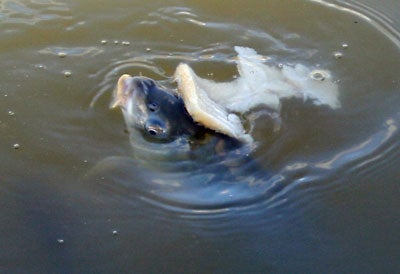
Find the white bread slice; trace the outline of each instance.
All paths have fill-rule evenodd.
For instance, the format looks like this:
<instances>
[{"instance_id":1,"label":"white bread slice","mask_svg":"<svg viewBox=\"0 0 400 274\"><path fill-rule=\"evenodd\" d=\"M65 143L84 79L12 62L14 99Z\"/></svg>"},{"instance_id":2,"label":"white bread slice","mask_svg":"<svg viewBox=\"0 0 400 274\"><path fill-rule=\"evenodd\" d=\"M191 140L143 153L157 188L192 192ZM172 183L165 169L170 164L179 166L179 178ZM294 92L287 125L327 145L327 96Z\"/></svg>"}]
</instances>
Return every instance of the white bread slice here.
<instances>
[{"instance_id":1,"label":"white bread slice","mask_svg":"<svg viewBox=\"0 0 400 274\"><path fill-rule=\"evenodd\" d=\"M174 78L178 85L178 93L183 99L187 110L192 117L196 122L216 131L238 139L245 142L252 142L252 137L248 134L246 134L239 117L233 113L229 113L225 107L210 99L207 92L204 88L203 81L207 81L207 80L199 78L187 64L181 64L177 67Z\"/></svg>"},{"instance_id":2,"label":"white bread slice","mask_svg":"<svg viewBox=\"0 0 400 274\"><path fill-rule=\"evenodd\" d=\"M220 83L198 77L187 64L178 64L174 77L178 85L178 93L183 99L187 110L196 122L216 131L246 142L252 142L253 140L250 134L246 133L238 114L245 114L261 104L279 113L282 98L291 98L295 97L310 101L316 105L325 105L334 109L340 107L340 103L338 99L338 86L332 80L329 72L324 70L312 70L300 64L292 66L286 65L276 66L265 64L265 58L257 54L254 49L242 47L234 47L238 55L237 64L239 76L235 81Z\"/></svg>"}]
</instances>

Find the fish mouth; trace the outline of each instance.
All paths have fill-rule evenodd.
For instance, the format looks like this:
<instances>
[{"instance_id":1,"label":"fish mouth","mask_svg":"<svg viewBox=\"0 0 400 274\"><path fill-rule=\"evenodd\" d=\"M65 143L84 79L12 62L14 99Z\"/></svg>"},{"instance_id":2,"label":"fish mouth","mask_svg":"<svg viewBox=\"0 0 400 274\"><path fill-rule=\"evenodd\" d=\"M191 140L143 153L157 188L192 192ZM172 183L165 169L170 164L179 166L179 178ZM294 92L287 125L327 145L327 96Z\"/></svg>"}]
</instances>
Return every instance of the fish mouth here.
<instances>
[{"instance_id":1,"label":"fish mouth","mask_svg":"<svg viewBox=\"0 0 400 274\"><path fill-rule=\"evenodd\" d=\"M132 89L132 77L127 74L123 74L119 79L115 89L114 90L113 95L113 99L110 104L110 109L118 107L125 108L126 105L128 100L132 94L131 94L134 89Z\"/></svg>"},{"instance_id":2,"label":"fish mouth","mask_svg":"<svg viewBox=\"0 0 400 274\"><path fill-rule=\"evenodd\" d=\"M119 79L113 93L113 98L110 104L111 109L119 107L121 109L124 116L127 127L132 129L135 128L140 130L144 130L145 123L148 119L148 111L146 110L146 106L145 99L147 95L147 91L144 87L142 83L143 80L142 77L133 77L128 74L123 74Z\"/></svg>"}]
</instances>

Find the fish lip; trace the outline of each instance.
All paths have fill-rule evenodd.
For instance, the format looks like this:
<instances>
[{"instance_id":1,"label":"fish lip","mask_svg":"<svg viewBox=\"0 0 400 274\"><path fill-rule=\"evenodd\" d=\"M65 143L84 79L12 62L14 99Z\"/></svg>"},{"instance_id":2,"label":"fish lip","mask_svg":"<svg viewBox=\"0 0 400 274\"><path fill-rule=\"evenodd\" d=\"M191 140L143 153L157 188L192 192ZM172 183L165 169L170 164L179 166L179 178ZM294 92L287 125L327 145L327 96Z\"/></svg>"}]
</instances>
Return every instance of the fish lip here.
<instances>
[{"instance_id":1,"label":"fish lip","mask_svg":"<svg viewBox=\"0 0 400 274\"><path fill-rule=\"evenodd\" d=\"M117 84L113 92L113 99L110 104L110 108L122 107L126 106L128 100L135 96L139 93L143 93L146 97L148 94L147 85L142 82L145 80L149 80L154 81L151 79L146 77L140 76L132 76L128 74L123 74L118 80Z\"/></svg>"},{"instance_id":2,"label":"fish lip","mask_svg":"<svg viewBox=\"0 0 400 274\"><path fill-rule=\"evenodd\" d=\"M109 105L110 109L119 108L122 112L126 123L129 128L133 127L140 130L143 126L148 117L147 112L144 105L142 101L146 97L147 93L146 89L140 85L140 83L143 77L132 76L128 74L123 74L118 80L117 84L113 92L113 98Z\"/></svg>"},{"instance_id":3,"label":"fish lip","mask_svg":"<svg viewBox=\"0 0 400 274\"><path fill-rule=\"evenodd\" d=\"M113 99L111 102L109 107L112 109L118 107L125 108L126 103L130 95L129 92L132 88L132 81L133 77L131 75L127 74L123 74L118 80L117 84L113 92Z\"/></svg>"}]
</instances>

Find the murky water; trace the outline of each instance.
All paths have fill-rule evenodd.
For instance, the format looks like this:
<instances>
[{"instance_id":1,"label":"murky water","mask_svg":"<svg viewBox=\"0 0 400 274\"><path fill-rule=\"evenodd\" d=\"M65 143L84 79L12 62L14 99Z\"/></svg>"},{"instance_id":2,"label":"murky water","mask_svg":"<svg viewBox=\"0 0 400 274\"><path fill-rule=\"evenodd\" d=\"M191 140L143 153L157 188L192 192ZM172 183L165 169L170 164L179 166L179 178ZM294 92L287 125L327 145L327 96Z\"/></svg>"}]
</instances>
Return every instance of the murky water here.
<instances>
[{"instance_id":1,"label":"murky water","mask_svg":"<svg viewBox=\"0 0 400 274\"><path fill-rule=\"evenodd\" d=\"M400 65L400 4L396 1L305 1L70 1L66 3L51 1L6 1L0 2L0 58L1 64L0 101L1 165L0 169L1 199L0 267L4 272L61 273L86 272L183 273L397 273L400 269L400 189L399 185ZM253 135L259 145L250 157L260 165L256 172L246 175L248 183L252 175L266 184L259 193L249 186L234 193L252 194L246 202L201 206L189 201L200 188L186 189L179 203L152 195L141 187L146 178L132 178L133 185L122 183L118 167L106 168L96 180L82 181L82 177L101 161L113 157L133 157L121 112L108 108L114 84L122 73L147 75L167 85L179 62L189 63L200 76L218 81L232 80L237 73L234 63L234 45L252 47L267 58L269 64L300 64L329 70L339 87L341 108L334 110L294 99L284 101L280 114L280 130L274 130L274 122L269 116L261 116L256 121ZM145 165L157 171L157 162L147 161ZM279 186L272 192L267 191L269 183Z\"/></svg>"}]
</instances>

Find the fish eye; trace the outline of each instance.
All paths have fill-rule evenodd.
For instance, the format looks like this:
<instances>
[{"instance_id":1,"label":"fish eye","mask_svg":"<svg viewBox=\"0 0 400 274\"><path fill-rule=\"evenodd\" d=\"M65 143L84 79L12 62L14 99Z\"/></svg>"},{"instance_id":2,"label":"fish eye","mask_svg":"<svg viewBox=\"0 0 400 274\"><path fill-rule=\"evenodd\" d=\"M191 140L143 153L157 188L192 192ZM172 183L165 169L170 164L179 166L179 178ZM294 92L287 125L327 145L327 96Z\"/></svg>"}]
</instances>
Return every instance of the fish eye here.
<instances>
[{"instance_id":1,"label":"fish eye","mask_svg":"<svg viewBox=\"0 0 400 274\"><path fill-rule=\"evenodd\" d=\"M159 109L159 105L156 103L153 102L148 104L148 109L152 112L154 112L158 110Z\"/></svg>"},{"instance_id":2,"label":"fish eye","mask_svg":"<svg viewBox=\"0 0 400 274\"><path fill-rule=\"evenodd\" d=\"M162 135L166 132L165 131L163 128L158 126L152 125L153 126L148 126L146 129L148 134L152 136L157 137L164 136Z\"/></svg>"},{"instance_id":3,"label":"fish eye","mask_svg":"<svg viewBox=\"0 0 400 274\"><path fill-rule=\"evenodd\" d=\"M152 129L148 129L148 133L153 136L156 136L159 132L157 130L150 128Z\"/></svg>"},{"instance_id":4,"label":"fish eye","mask_svg":"<svg viewBox=\"0 0 400 274\"><path fill-rule=\"evenodd\" d=\"M163 137L166 133L166 129L162 125L155 123L147 123L145 127L146 132L151 136L156 137Z\"/></svg>"}]
</instances>

